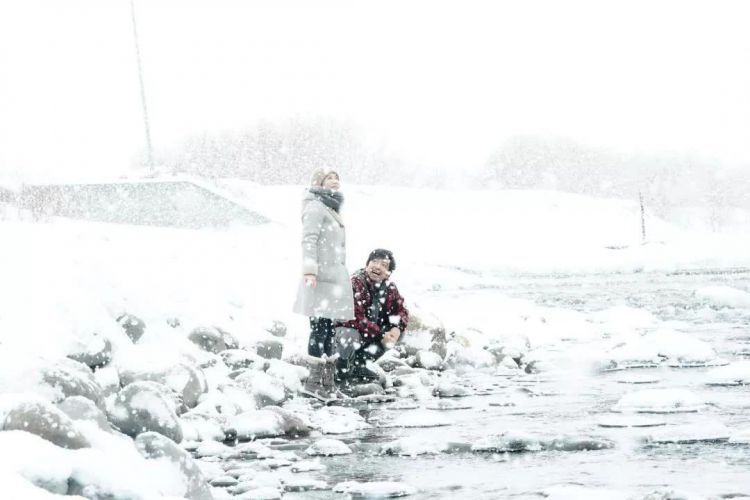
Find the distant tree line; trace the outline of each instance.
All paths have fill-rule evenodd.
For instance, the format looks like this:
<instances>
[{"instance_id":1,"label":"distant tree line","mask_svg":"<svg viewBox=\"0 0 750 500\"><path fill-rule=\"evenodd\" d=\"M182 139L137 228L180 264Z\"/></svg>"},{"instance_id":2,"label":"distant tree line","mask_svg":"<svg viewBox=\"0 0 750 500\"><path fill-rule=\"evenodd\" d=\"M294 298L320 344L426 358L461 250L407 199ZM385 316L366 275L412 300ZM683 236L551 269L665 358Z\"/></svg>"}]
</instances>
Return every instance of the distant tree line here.
<instances>
[{"instance_id":1,"label":"distant tree line","mask_svg":"<svg viewBox=\"0 0 750 500\"><path fill-rule=\"evenodd\" d=\"M650 211L661 216L674 219L679 211L684 217L688 209L702 208L702 215L714 229L719 229L730 219L734 209L750 209L750 175L746 172L726 170L709 160L685 154L622 153L607 149L590 147L565 138L542 136L513 136L502 141L482 166L467 166L461 173L406 163L381 145L368 143L362 131L349 122L330 118L298 118L278 122L262 121L251 127L221 134L206 133L190 137L162 161L170 171L212 178L241 178L264 184L305 184L313 168L326 167L338 170L348 183L395 185L438 188L459 185L476 188L527 189L549 189L596 196L636 199L642 194Z\"/></svg>"}]
</instances>

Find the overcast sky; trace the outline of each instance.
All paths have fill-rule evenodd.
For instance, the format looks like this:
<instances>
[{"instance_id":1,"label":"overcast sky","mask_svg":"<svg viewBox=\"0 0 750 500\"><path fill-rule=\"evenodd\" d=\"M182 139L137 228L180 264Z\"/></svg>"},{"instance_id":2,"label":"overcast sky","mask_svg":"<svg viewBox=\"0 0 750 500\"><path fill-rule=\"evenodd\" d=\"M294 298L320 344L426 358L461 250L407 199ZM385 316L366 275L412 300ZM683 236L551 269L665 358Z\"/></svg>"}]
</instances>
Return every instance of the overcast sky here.
<instances>
[{"instance_id":1,"label":"overcast sky","mask_svg":"<svg viewBox=\"0 0 750 500\"><path fill-rule=\"evenodd\" d=\"M612 146L627 151L665 150L702 153L731 163L750 164L750 2L740 1L393 1L327 1L135 0L153 141L157 150L168 149L193 132L234 130L253 125L259 120L313 115L338 117L357 123L368 136L412 162L460 169L481 163L504 138L514 134L562 135L592 145ZM61 177L123 171L143 148L144 138L129 0L3 0L0 4L0 173L26 177Z\"/></svg>"}]
</instances>

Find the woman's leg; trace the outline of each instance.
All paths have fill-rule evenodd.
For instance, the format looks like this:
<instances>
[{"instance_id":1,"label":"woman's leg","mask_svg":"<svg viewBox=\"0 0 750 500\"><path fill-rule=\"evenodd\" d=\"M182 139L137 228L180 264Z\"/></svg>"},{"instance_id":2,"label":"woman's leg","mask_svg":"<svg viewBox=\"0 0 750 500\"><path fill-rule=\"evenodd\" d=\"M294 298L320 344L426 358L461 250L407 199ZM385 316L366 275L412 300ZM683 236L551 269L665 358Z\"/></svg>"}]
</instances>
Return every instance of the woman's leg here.
<instances>
[{"instance_id":1,"label":"woman's leg","mask_svg":"<svg viewBox=\"0 0 750 500\"><path fill-rule=\"evenodd\" d=\"M327 319L326 318L310 317L310 328L311 328L308 346L308 355L315 357L321 357L324 351L327 333L324 323Z\"/></svg>"},{"instance_id":2,"label":"woman's leg","mask_svg":"<svg viewBox=\"0 0 750 500\"><path fill-rule=\"evenodd\" d=\"M321 318L321 321L325 322L324 325L324 329L326 330L325 337L323 352L329 357L334 355L336 351L335 338L335 331L332 319L325 318Z\"/></svg>"}]
</instances>

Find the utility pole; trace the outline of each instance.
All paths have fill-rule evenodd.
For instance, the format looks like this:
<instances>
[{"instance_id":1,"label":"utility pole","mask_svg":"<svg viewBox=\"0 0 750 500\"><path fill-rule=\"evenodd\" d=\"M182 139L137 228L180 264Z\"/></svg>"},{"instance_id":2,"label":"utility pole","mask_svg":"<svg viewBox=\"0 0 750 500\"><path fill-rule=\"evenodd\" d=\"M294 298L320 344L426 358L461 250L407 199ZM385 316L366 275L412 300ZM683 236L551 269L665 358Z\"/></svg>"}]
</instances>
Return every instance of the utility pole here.
<instances>
[{"instance_id":1,"label":"utility pole","mask_svg":"<svg viewBox=\"0 0 750 500\"><path fill-rule=\"evenodd\" d=\"M645 244L646 240L645 216L644 203L642 193L640 190L638 194L639 196L640 210L641 222L642 244Z\"/></svg>"},{"instance_id":2,"label":"utility pole","mask_svg":"<svg viewBox=\"0 0 750 500\"><path fill-rule=\"evenodd\" d=\"M145 90L140 54L134 2L134 0L130 0L133 31L140 89L145 132L147 156L147 164L150 171L154 174L154 168L153 151L150 130L150 128Z\"/></svg>"}]
</instances>

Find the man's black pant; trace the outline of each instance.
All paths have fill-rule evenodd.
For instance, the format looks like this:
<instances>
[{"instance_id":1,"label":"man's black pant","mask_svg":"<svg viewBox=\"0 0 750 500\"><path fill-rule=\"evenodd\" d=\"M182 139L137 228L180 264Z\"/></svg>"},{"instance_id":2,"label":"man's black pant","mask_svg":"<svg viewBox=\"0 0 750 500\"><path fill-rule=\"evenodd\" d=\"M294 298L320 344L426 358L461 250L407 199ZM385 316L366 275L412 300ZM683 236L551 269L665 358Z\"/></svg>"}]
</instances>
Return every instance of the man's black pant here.
<instances>
[{"instance_id":1,"label":"man's black pant","mask_svg":"<svg viewBox=\"0 0 750 500\"><path fill-rule=\"evenodd\" d=\"M385 352L380 340L369 341L363 341L361 334L356 329L340 327L336 329L335 342L335 352L339 353L339 358L337 362L337 378L345 378L357 374L365 365L367 361L374 361L381 357Z\"/></svg>"},{"instance_id":2,"label":"man's black pant","mask_svg":"<svg viewBox=\"0 0 750 500\"><path fill-rule=\"evenodd\" d=\"M335 351L335 333L332 320L328 318L316 317L310 317L310 323L311 331L308 346L308 354L315 357L320 357L324 354L331 357Z\"/></svg>"}]
</instances>

